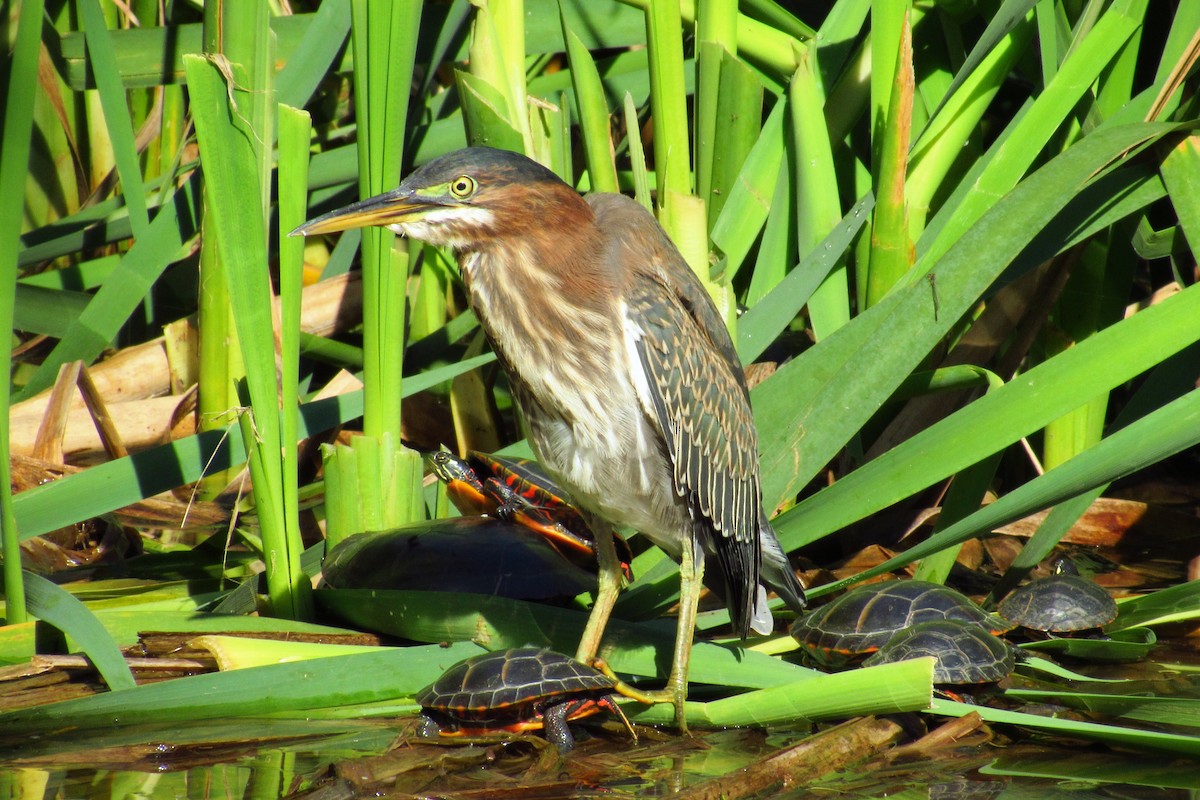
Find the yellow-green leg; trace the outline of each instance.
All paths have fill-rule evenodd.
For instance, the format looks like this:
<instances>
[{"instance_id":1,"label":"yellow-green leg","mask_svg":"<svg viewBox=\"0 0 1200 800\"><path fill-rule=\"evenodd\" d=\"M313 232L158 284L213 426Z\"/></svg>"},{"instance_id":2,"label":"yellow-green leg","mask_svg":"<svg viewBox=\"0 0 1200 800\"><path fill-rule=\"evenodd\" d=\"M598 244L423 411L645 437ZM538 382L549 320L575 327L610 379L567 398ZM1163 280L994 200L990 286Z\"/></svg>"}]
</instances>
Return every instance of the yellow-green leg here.
<instances>
[{"instance_id":1,"label":"yellow-green leg","mask_svg":"<svg viewBox=\"0 0 1200 800\"><path fill-rule=\"evenodd\" d=\"M682 734L688 733L685 706L688 690L688 670L695 629L699 596L702 586L704 562L692 535L684 536L680 567L681 583L677 630L670 673L664 689L653 691L628 691L626 695L645 703L672 703L675 710L676 725ZM586 663L594 663L607 621L620 589L622 578L611 526L588 519L595 536L600 572L597 596L577 650L576 660Z\"/></svg>"},{"instance_id":2,"label":"yellow-green leg","mask_svg":"<svg viewBox=\"0 0 1200 800\"><path fill-rule=\"evenodd\" d=\"M681 586L677 631L671 669L666 685L662 690L642 691L623 686L619 691L623 694L644 703L673 703L677 728L684 734L688 733L685 706L688 690L688 670L695 629L699 595L702 584L704 562L698 555L695 542L690 535L684 539L680 566Z\"/></svg>"},{"instance_id":3,"label":"yellow-green leg","mask_svg":"<svg viewBox=\"0 0 1200 800\"><path fill-rule=\"evenodd\" d=\"M690 655L694 638L699 596L702 584L704 563L702 555L697 552L695 541L690 533L684 538L680 564L681 582L677 629L671 672L663 690L651 694L659 696L659 702L670 702L674 705L676 724L681 733L687 734L685 703L688 692L688 676Z\"/></svg>"},{"instance_id":4,"label":"yellow-green leg","mask_svg":"<svg viewBox=\"0 0 1200 800\"><path fill-rule=\"evenodd\" d=\"M594 535L599 568L597 596L577 649L576 660L588 664L597 656L606 625L620 590L623 579L615 547L612 527L607 522L590 516L587 521Z\"/></svg>"}]
</instances>

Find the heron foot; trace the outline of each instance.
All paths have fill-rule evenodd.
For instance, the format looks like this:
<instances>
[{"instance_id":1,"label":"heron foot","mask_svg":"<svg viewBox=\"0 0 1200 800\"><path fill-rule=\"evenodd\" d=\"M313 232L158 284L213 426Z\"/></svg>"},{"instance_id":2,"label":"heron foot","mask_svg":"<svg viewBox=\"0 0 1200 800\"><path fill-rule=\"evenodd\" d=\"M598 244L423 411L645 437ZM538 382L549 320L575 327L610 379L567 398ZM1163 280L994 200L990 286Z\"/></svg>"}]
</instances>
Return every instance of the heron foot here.
<instances>
[{"instance_id":1,"label":"heron foot","mask_svg":"<svg viewBox=\"0 0 1200 800\"><path fill-rule=\"evenodd\" d=\"M674 706L676 725L681 734L688 735L686 720L685 703L687 695L687 683L683 676L673 673L668 679L667 685L663 689L655 690L642 690L632 686L619 679L605 661L601 658L593 658L586 662L603 673L615 682L614 692L646 705L670 703Z\"/></svg>"}]
</instances>

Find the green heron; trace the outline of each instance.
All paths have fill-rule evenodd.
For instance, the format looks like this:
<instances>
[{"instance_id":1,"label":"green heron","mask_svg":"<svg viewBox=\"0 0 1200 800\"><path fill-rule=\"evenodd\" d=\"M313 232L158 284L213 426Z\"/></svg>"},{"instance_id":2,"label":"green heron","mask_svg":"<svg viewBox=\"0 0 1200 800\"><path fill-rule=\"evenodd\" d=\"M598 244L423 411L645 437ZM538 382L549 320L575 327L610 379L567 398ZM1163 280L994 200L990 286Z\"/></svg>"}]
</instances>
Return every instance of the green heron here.
<instances>
[{"instance_id":1,"label":"green heron","mask_svg":"<svg viewBox=\"0 0 1200 800\"><path fill-rule=\"evenodd\" d=\"M687 670L706 555L714 557L719 568L714 584L728 605L734 630L740 637L772 630L764 582L797 611L805 607L804 593L762 509L756 434L744 375L727 329L704 288L653 216L631 198L600 192L584 198L544 166L513 152L475 146L443 156L416 170L394 190L318 217L292 232L299 236L375 225L455 250L468 298L510 382L539 462L576 500L596 535L601 574L597 594L576 658L587 663L595 657L622 578L610 526L624 524L644 534L682 564L676 645L666 688L650 694L656 702L673 702L678 727L686 732Z\"/></svg>"}]
</instances>

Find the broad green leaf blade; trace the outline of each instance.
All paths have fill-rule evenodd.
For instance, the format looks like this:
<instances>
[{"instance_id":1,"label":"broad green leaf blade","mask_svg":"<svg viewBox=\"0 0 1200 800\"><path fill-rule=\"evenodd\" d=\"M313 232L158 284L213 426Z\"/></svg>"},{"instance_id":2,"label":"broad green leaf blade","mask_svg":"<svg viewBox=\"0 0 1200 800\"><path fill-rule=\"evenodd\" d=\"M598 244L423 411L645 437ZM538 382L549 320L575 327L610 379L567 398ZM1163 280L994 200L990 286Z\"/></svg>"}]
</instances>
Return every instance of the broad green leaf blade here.
<instances>
[{"instance_id":1,"label":"broad green leaf blade","mask_svg":"<svg viewBox=\"0 0 1200 800\"><path fill-rule=\"evenodd\" d=\"M0 715L0 724L8 731L34 731L60 727L66 723L81 730L101 726L260 716L278 712L343 706L411 696L457 661L480 652L479 646L463 643L444 647L390 648L386 651L349 655L194 676L139 686L133 689L60 702Z\"/></svg>"},{"instance_id":2,"label":"broad green leaf blade","mask_svg":"<svg viewBox=\"0 0 1200 800\"><path fill-rule=\"evenodd\" d=\"M894 714L929 708L932 700L933 657L913 660L830 674L818 674L797 682L780 685L704 703L688 702L688 723L701 727L779 726L871 714ZM658 706L630 715L639 722L649 724L671 724L673 713L669 706Z\"/></svg>"},{"instance_id":3,"label":"broad green leaf blade","mask_svg":"<svg viewBox=\"0 0 1200 800\"><path fill-rule=\"evenodd\" d=\"M859 430L943 336L955 324L1074 195L1125 153L1167 134L1169 126L1147 124L1099 130L1054 159L999 202L936 264L936 282L924 281L895 290L887 298L779 370L753 392L763 468L765 505L775 508L808 482ZM1115 381L1090 393L1079 387L1080 397L1089 397L1114 385ZM1094 371L1088 378L1093 384L1106 382ZM1144 358L1142 367L1127 374L1136 374L1154 362Z\"/></svg>"},{"instance_id":4,"label":"broad green leaf blade","mask_svg":"<svg viewBox=\"0 0 1200 800\"><path fill-rule=\"evenodd\" d=\"M1034 729L1040 732L1075 738L1080 738L1128 747L1174 753L1193 757L1200 756L1200 737L1126 728L1102 724L1069 720L935 699L930 714L960 717L970 713L977 713L987 722L1011 724Z\"/></svg>"},{"instance_id":5,"label":"broad green leaf blade","mask_svg":"<svg viewBox=\"0 0 1200 800\"><path fill-rule=\"evenodd\" d=\"M850 579L821 587L825 591L832 591L844 584L886 572L954 544L960 543L984 531L991 530L1153 464L1200 442L1200 390L1193 391L1110 436L1090 450L1018 488L963 520L899 555ZM1114 623L1113 631L1133 624L1144 625L1146 621ZM789 537L783 541L793 541L797 531L789 530ZM815 516L819 512L814 508L808 511ZM902 447L922 437L915 437Z\"/></svg>"},{"instance_id":6,"label":"broad green leaf blade","mask_svg":"<svg viewBox=\"0 0 1200 800\"><path fill-rule=\"evenodd\" d=\"M61 588L43 577L27 572L23 576L30 613L70 636L89 658L116 696L120 697L125 691L135 688L135 681L119 649L110 635L83 603Z\"/></svg>"},{"instance_id":7,"label":"broad green leaf blade","mask_svg":"<svg viewBox=\"0 0 1200 800\"><path fill-rule=\"evenodd\" d=\"M575 649L587 618L584 612L487 595L441 592L329 589L317 592L317 604L360 627L420 641L435 642L473 640L492 650L536 644L569 653ZM694 647L690 667L690 679L697 683L757 688L778 685L812 673L769 656L732 645L698 642ZM614 618L608 625L602 654L616 672L651 677L665 675L670 666L662 660L671 652L674 635L673 626L628 623Z\"/></svg>"},{"instance_id":8,"label":"broad green leaf blade","mask_svg":"<svg viewBox=\"0 0 1200 800\"><path fill-rule=\"evenodd\" d=\"M17 257L27 173L29 166L42 20L44 3L30 0L21 6L16 22L15 41L8 66L9 84L6 88L0 152L0 327L6 338L0 349L4 364L11 364L13 348L12 326L14 313L15 289L18 268ZM9 403L12 394L11 375L0 387L0 453L0 538L2 542L5 593L11 604L6 622L21 623L27 620L19 543L19 531L14 511L11 476Z\"/></svg>"}]
</instances>

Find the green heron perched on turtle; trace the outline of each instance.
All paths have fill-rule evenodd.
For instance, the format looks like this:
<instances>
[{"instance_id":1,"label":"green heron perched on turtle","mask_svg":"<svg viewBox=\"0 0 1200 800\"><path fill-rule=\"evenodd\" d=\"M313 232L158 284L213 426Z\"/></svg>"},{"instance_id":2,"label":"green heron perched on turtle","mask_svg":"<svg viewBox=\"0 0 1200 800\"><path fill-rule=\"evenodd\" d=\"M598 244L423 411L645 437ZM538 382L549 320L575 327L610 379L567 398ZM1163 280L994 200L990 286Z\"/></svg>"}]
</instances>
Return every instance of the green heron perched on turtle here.
<instances>
[{"instance_id":1,"label":"green heron perched on turtle","mask_svg":"<svg viewBox=\"0 0 1200 800\"><path fill-rule=\"evenodd\" d=\"M550 170L520 154L474 146L433 160L408 176L397 189L326 214L297 228L293 234L314 234L378 225L455 251L469 301L507 375L539 462L576 500L596 537L601 570L597 596L576 655L585 662L595 656L622 579L611 536L613 524L631 526L681 562L681 594L676 641L667 686L654 699L674 703L679 729L686 730L687 671L706 556L715 560L734 631L740 636L771 630L764 583L796 610L804 607L803 591L763 512L756 433L743 371L726 327L706 291L654 217L630 197L599 192L583 198Z\"/></svg>"}]
</instances>

